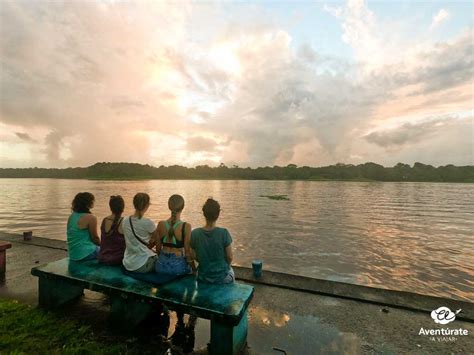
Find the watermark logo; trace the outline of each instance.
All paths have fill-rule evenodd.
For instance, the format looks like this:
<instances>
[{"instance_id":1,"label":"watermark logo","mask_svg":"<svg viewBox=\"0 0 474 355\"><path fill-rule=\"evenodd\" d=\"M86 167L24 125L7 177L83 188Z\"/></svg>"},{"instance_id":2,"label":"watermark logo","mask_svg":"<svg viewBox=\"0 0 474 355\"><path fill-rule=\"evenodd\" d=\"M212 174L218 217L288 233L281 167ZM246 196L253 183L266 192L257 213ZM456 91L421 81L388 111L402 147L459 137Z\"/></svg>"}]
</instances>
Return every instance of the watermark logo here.
<instances>
[{"instance_id":1,"label":"watermark logo","mask_svg":"<svg viewBox=\"0 0 474 355\"><path fill-rule=\"evenodd\" d=\"M436 323L444 325L449 323L455 320L456 319L456 315L460 313L462 309L456 310L458 311L453 312L447 307L442 306L431 312L431 317L434 321Z\"/></svg>"},{"instance_id":2,"label":"watermark logo","mask_svg":"<svg viewBox=\"0 0 474 355\"><path fill-rule=\"evenodd\" d=\"M460 336L469 336L469 330L462 328L438 327L431 329L426 329L422 327L419 331L418 335L423 336L428 336L431 341L442 342L456 342ZM461 311L461 308L453 312L447 307L443 306L436 309L431 312L431 317L436 324L445 325L450 323L454 321L456 317Z\"/></svg>"}]
</instances>

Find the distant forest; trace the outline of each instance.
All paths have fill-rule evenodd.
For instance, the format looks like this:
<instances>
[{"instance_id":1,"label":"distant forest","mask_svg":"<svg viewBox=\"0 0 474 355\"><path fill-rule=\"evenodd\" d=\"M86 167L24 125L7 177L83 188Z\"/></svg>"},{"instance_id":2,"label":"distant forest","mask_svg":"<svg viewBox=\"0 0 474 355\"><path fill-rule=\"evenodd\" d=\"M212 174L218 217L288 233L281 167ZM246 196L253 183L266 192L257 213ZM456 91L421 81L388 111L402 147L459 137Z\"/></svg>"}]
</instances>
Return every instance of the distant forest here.
<instances>
[{"instance_id":1,"label":"distant forest","mask_svg":"<svg viewBox=\"0 0 474 355\"><path fill-rule=\"evenodd\" d=\"M413 166L407 164L399 163L393 167L385 167L371 162L359 165L339 164L323 167L298 166L291 164L283 167L279 166L254 168L233 166L229 167L223 164L217 167L211 167L204 165L189 168L177 165L156 167L133 163L107 163L103 162L87 167L66 168L62 169L32 168L0 168L0 178L55 178L78 179L217 179L268 180L342 180L365 181L414 181L437 182L474 182L474 166L463 166L459 167L452 165L436 167L416 162Z\"/></svg>"}]
</instances>

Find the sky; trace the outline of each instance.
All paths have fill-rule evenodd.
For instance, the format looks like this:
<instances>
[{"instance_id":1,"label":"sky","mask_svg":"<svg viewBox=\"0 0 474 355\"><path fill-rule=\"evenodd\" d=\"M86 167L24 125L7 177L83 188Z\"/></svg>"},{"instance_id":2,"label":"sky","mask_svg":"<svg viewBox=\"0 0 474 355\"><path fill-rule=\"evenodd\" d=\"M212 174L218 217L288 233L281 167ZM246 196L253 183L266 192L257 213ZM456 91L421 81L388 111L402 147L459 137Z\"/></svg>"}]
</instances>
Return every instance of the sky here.
<instances>
[{"instance_id":1,"label":"sky","mask_svg":"<svg viewBox=\"0 0 474 355\"><path fill-rule=\"evenodd\" d=\"M339 163L358 164L370 161L386 166L418 162L435 165L474 165L474 4L467 1L297 1L120 2L116 1L2 1L0 5L0 167L52 167L85 166L104 161L145 163L153 165L215 166L220 164L256 167L291 164L321 166Z\"/></svg>"}]
</instances>

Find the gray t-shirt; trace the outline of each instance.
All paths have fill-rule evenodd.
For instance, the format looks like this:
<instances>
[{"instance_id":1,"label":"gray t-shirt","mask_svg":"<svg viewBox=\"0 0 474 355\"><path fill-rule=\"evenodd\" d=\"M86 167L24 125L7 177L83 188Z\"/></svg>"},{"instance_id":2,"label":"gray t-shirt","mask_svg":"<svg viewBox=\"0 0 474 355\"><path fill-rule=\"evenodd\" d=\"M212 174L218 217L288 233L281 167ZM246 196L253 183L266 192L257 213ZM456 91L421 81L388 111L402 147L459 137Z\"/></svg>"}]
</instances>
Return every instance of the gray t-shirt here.
<instances>
[{"instance_id":1,"label":"gray t-shirt","mask_svg":"<svg viewBox=\"0 0 474 355\"><path fill-rule=\"evenodd\" d=\"M227 229L218 227L208 231L202 228L197 228L192 231L191 236L191 248L195 251L198 263L198 280L209 282L211 283L220 282L226 277L230 270L230 266L227 262L226 257L225 248L229 246L232 242L231 236Z\"/></svg>"},{"instance_id":2,"label":"gray t-shirt","mask_svg":"<svg viewBox=\"0 0 474 355\"><path fill-rule=\"evenodd\" d=\"M126 245L123 261L123 266L130 271L134 271L145 265L149 257L156 255L155 253L137 239L133 234L130 223L130 218L132 218L133 227L137 236L147 244L150 240L151 233L155 232L156 226L152 220L144 217L140 219L133 217L125 217L122 223Z\"/></svg>"}]
</instances>

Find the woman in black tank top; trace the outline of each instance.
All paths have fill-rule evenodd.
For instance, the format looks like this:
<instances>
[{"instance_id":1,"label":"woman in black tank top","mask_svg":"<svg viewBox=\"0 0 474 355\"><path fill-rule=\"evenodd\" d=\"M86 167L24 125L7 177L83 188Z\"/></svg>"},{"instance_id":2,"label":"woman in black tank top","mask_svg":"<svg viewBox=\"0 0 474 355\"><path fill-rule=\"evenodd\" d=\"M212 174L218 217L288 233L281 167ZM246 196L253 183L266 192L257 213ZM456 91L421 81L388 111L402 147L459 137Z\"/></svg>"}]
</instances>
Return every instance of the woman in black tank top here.
<instances>
[{"instance_id":1,"label":"woman in black tank top","mask_svg":"<svg viewBox=\"0 0 474 355\"><path fill-rule=\"evenodd\" d=\"M112 215L109 216L103 219L101 226L101 242L98 260L101 263L109 265L121 265L124 256L125 248L125 241L122 226L122 222L123 218L122 215L124 208L124 199L119 195L115 196L110 196L109 205Z\"/></svg>"}]
</instances>

